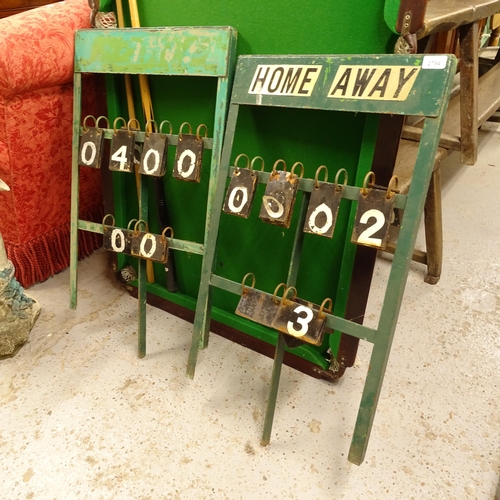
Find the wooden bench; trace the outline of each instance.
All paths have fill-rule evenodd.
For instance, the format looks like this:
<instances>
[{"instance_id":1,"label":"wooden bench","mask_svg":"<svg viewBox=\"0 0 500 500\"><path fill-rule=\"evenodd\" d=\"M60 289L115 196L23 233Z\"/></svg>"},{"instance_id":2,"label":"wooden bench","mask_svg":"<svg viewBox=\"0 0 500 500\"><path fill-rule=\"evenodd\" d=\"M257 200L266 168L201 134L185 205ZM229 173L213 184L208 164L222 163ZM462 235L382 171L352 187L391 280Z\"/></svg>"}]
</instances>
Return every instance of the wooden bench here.
<instances>
[{"instance_id":1,"label":"wooden bench","mask_svg":"<svg viewBox=\"0 0 500 500\"><path fill-rule=\"evenodd\" d=\"M441 180L441 173L440 166L450 153L448 149L439 146L437 151L433 171L424 209L424 222L426 251L418 250L414 251L412 259L427 266L427 272L424 281L430 284L436 284L440 279L442 268L443 245L442 230ZM412 176L419 143L415 141L402 139L399 145L394 172L399 178L399 187L402 194L407 194ZM385 250L394 254L399 228L391 227L390 240Z\"/></svg>"},{"instance_id":2,"label":"wooden bench","mask_svg":"<svg viewBox=\"0 0 500 500\"><path fill-rule=\"evenodd\" d=\"M417 33L417 38L421 39L442 32L447 32L458 28L460 44L460 91L450 102L440 144L443 148L460 151L462 164L474 165L477 159L478 128L500 107L500 51L498 51L492 68L479 79L479 25L482 20L500 12L500 0L429 0L423 24ZM403 139L419 140L422 130L416 125L403 128Z\"/></svg>"},{"instance_id":3,"label":"wooden bench","mask_svg":"<svg viewBox=\"0 0 500 500\"><path fill-rule=\"evenodd\" d=\"M436 157L433 174L427 197L424 218L426 247L427 251L414 251L413 260L427 265L426 283L434 284L438 282L441 274L443 252L440 167L444 159L453 151L460 151L462 164L474 165L477 159L478 128L493 115L500 106L500 49L496 54L491 68L479 78L479 29L481 21L500 12L500 0L428 0L427 5L421 0L415 0L415 11L419 10L418 18L424 20L418 26L416 36L419 40L457 29L459 40L460 71L459 76L459 90L450 101ZM405 195L408 191L417 149L422 133L422 123L415 121L403 127L402 135L394 173L399 176L401 192ZM402 0L401 6L406 7L399 12L399 25L402 26L401 18L411 6L408 0ZM396 229L388 252L393 248L398 235ZM422 8L425 13L422 17Z\"/></svg>"}]
</instances>

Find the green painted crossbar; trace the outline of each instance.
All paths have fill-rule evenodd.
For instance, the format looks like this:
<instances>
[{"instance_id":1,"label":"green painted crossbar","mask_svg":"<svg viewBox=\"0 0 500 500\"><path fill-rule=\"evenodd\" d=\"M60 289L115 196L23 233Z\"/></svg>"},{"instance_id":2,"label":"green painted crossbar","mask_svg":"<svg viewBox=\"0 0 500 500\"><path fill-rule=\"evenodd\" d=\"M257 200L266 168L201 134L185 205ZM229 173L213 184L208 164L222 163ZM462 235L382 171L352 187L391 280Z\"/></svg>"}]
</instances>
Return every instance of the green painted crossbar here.
<instances>
[{"instance_id":1,"label":"green painted crossbar","mask_svg":"<svg viewBox=\"0 0 500 500\"><path fill-rule=\"evenodd\" d=\"M232 27L170 27L150 29L79 30L75 36L75 51L72 165L70 277L71 298L70 307L74 309L77 304L77 282L78 230L83 230L102 233L102 224L79 220L78 216L79 176L78 153L82 119L81 112L81 73L132 74L170 76L213 77L218 79L215 101L215 117L213 127L213 138L204 138L204 148L212 150L207 214L211 214L214 199L215 185L218 175L230 88L233 75L237 33ZM138 267L138 348L139 358L146 354L146 261L139 258ZM200 243L168 238L171 249L203 255L205 250L205 242L211 227L211 219L207 216L204 242ZM138 219L148 221L148 191L142 174L139 189L139 208ZM169 145L177 145L178 135L168 134ZM136 142L144 142L144 132L136 132ZM111 139L113 129L104 129L104 138Z\"/></svg>"},{"instance_id":2,"label":"green painted crossbar","mask_svg":"<svg viewBox=\"0 0 500 500\"><path fill-rule=\"evenodd\" d=\"M242 56L238 59L219 173L211 211L208 215L211 225L205 243L206 247L187 372L189 378L194 376L199 347L207 346L211 311L211 297L214 288L220 288L238 295L242 294L242 284L217 276L215 262L219 223L233 152L233 144L240 106L286 107L350 112L354 113L416 115L424 117L425 122L410 189L407 197L396 197L396 206L404 209L400 232L377 328L372 329L330 314L327 320L328 326L374 344L349 454L349 461L359 465L364 459L386 368L420 221L456 67L456 57L446 55L379 55L307 55L281 56ZM295 286L301 259L303 236L302 229L313 180L301 178L298 188L303 191L302 206L295 208L300 214L292 250L286 285ZM269 444L285 346L284 337L281 333L278 339L262 440L262 444ZM357 199L360 186L346 186L343 197L353 201ZM259 182L267 182L269 174L259 172ZM320 265L313 262L305 262L305 266Z\"/></svg>"}]
</instances>

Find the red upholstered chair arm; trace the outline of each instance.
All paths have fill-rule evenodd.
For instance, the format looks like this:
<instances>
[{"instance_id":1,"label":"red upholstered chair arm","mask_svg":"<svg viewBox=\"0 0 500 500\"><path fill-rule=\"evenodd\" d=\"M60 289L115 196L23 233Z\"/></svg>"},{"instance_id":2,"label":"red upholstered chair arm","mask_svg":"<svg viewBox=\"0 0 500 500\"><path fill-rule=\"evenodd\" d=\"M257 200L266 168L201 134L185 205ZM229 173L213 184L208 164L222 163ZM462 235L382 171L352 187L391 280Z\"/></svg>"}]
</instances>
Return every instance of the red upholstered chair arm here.
<instances>
[{"instance_id":1,"label":"red upholstered chair arm","mask_svg":"<svg viewBox=\"0 0 500 500\"><path fill-rule=\"evenodd\" d=\"M63 2L48 5L0 20L0 97L6 99L25 92L71 82L73 78L74 31L78 29L90 27L90 11L87 0L68 0Z\"/></svg>"},{"instance_id":2,"label":"red upholstered chair arm","mask_svg":"<svg viewBox=\"0 0 500 500\"><path fill-rule=\"evenodd\" d=\"M76 30L89 27L90 9L86 0L68 0L45 6L0 20L0 178L7 182L12 191L0 195L0 226L8 256L16 268L16 278L25 287L44 280L69 266L69 227L72 148L74 35ZM100 171L84 168L80 177L80 215L87 220L101 221L103 214ZM98 110L95 79L90 77L85 79L82 109ZM81 235L79 247L80 258L88 255L101 244L99 235L87 232Z\"/></svg>"}]
</instances>

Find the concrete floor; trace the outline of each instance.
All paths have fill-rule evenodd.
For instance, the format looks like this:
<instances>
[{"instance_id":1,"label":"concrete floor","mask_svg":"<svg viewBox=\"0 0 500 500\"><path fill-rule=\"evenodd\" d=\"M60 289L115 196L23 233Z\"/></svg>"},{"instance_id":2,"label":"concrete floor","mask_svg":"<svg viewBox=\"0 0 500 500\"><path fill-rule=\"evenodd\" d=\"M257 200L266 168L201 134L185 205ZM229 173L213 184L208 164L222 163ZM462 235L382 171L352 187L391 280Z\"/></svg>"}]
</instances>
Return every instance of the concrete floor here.
<instances>
[{"instance_id":1,"label":"concrete floor","mask_svg":"<svg viewBox=\"0 0 500 500\"><path fill-rule=\"evenodd\" d=\"M105 264L105 253L99 252L80 263L79 304L77 311L69 310L67 271L29 290L42 303L42 314L27 343L14 358L0 361L0 473L2 480L1 499L362 499L487 499L500 498L500 338L499 334L500 290L499 228L500 200L500 126L488 125L488 131L481 131L480 159L474 167L462 166L454 154L443 167L443 190L445 251L444 274L436 286L423 283L424 267L413 263L365 464L357 468L346 459L371 349L363 342L356 365L336 384L319 381L284 366L271 445L264 449L259 444L272 361L213 334L208 350L201 352L194 382L184 376L192 325L148 306L148 356L140 361L136 354L136 302L114 283ZM369 306L368 323L375 325L390 261L380 257Z\"/></svg>"}]
</instances>

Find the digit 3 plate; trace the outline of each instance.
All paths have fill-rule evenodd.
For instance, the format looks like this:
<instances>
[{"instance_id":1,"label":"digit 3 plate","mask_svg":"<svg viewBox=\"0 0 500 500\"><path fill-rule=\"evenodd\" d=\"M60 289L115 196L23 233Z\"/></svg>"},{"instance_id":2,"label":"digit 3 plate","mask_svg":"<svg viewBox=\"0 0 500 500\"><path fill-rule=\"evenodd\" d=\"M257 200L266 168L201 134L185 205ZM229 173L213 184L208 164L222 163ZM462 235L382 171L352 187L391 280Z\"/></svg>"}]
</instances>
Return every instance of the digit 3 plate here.
<instances>
[{"instance_id":1,"label":"digit 3 plate","mask_svg":"<svg viewBox=\"0 0 500 500\"><path fill-rule=\"evenodd\" d=\"M326 315L323 314L320 307L306 301L294 297L291 299L283 298L279 306L278 311L273 322L273 328L287 335L289 335L304 342L317 346L322 345L326 323Z\"/></svg>"},{"instance_id":2,"label":"digit 3 plate","mask_svg":"<svg viewBox=\"0 0 500 500\"><path fill-rule=\"evenodd\" d=\"M297 337L292 336L285 333L284 338L286 346L291 349L298 347L305 344L306 342ZM310 309L314 309L319 310L320 306L317 305L303 299L296 297L294 301L305 306L309 307ZM325 327L325 333L327 330ZM322 338L321 344L323 340Z\"/></svg>"}]
</instances>

